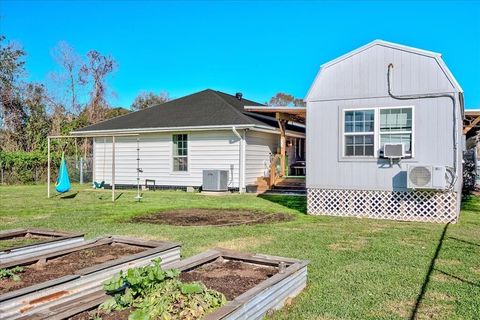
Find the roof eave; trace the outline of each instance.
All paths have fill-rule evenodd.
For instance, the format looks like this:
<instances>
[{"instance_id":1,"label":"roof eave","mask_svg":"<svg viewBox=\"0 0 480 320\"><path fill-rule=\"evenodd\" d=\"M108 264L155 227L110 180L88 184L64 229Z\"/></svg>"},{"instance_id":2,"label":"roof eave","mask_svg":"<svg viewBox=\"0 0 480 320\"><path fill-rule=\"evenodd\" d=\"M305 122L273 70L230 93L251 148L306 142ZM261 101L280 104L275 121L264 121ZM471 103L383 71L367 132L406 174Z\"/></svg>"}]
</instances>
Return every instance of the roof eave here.
<instances>
[{"instance_id":1,"label":"roof eave","mask_svg":"<svg viewBox=\"0 0 480 320\"><path fill-rule=\"evenodd\" d=\"M225 130L229 130L234 127L237 129L247 129L256 127L274 131L277 129L269 126L262 126L250 124L240 124L238 125L225 125L217 126L219 125L205 126L196 126L174 127L145 128L119 129L99 130L77 131L70 132L70 135L98 136L104 135L135 133L157 133L166 132L189 131L202 131Z\"/></svg>"}]
</instances>

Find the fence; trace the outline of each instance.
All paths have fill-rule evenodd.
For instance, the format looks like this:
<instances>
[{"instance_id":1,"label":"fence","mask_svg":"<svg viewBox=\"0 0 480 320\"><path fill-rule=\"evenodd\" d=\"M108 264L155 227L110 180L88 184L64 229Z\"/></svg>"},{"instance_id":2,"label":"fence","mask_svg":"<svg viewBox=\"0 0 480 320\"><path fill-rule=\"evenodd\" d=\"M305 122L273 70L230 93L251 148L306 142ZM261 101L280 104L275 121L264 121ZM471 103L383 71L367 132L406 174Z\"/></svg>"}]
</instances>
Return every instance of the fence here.
<instances>
[{"instance_id":1,"label":"fence","mask_svg":"<svg viewBox=\"0 0 480 320\"><path fill-rule=\"evenodd\" d=\"M30 159L24 159L20 160L14 158L0 162L0 184L17 184L21 183L25 184L32 183L45 183L47 179L47 160L42 158L37 158L34 162ZM83 183L91 183L93 180L93 157L85 157L65 156L69 173L69 177L72 182ZM51 176L53 180L56 176L57 178L60 161L60 157L52 157L51 168Z\"/></svg>"}]
</instances>

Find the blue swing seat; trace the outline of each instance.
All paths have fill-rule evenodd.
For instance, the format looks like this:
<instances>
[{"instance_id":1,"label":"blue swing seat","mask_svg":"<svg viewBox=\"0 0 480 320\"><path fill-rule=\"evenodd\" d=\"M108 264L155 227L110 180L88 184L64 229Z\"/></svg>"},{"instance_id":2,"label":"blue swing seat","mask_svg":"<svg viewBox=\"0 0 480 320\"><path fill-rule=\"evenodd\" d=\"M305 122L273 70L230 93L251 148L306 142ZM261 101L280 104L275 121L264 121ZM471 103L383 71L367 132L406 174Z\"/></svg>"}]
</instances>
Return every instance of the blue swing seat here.
<instances>
[{"instance_id":1,"label":"blue swing seat","mask_svg":"<svg viewBox=\"0 0 480 320\"><path fill-rule=\"evenodd\" d=\"M71 187L68 171L65 158L63 152L62 154L62 158L59 170L59 175L57 179L55 187L56 187L56 191L60 193L64 193L69 191Z\"/></svg>"}]
</instances>

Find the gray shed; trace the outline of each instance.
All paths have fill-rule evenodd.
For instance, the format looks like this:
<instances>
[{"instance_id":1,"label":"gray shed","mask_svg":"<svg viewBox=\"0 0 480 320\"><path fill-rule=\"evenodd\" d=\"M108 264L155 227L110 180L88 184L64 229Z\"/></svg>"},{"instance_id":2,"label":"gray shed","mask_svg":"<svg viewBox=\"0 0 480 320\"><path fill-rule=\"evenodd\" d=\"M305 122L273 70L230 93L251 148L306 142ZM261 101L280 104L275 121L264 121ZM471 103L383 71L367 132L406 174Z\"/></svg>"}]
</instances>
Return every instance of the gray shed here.
<instances>
[{"instance_id":1,"label":"gray shed","mask_svg":"<svg viewBox=\"0 0 480 320\"><path fill-rule=\"evenodd\" d=\"M319 214L437 222L456 222L460 208L462 177L462 145L463 91L443 61L440 54L383 41L377 40L323 65L312 85L306 98L307 106L307 168L308 214Z\"/></svg>"}]
</instances>

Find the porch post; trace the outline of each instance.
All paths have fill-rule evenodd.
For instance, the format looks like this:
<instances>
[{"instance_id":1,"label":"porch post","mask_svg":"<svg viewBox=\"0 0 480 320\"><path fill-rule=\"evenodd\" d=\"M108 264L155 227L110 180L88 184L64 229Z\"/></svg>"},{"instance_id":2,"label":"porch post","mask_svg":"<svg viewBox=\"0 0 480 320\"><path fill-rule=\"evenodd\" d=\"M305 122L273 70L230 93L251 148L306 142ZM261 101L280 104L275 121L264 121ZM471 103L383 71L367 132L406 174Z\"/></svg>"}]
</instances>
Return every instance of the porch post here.
<instances>
[{"instance_id":1,"label":"porch post","mask_svg":"<svg viewBox=\"0 0 480 320\"><path fill-rule=\"evenodd\" d=\"M287 121L287 120L281 118L280 114L278 112L277 114L277 119L280 131L280 154L281 156L280 161L281 165L280 174L281 176L285 176L286 155L286 138L285 129Z\"/></svg>"}]
</instances>

